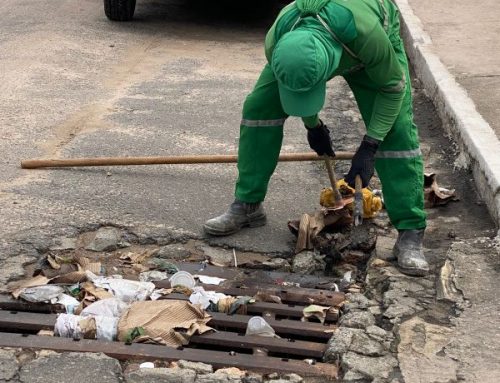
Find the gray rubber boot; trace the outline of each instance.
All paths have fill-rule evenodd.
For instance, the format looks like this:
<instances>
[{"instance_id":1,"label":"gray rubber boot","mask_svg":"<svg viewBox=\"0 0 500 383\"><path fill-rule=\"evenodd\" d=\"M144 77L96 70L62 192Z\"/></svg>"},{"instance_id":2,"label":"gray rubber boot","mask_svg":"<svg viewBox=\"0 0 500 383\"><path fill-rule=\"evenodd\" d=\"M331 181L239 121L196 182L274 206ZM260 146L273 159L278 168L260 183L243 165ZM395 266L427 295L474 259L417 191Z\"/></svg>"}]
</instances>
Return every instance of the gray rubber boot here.
<instances>
[{"instance_id":1,"label":"gray rubber boot","mask_svg":"<svg viewBox=\"0 0 500 383\"><path fill-rule=\"evenodd\" d=\"M220 216L210 219L203 225L204 231L208 234L216 236L223 236L233 234L245 227L256 227L266 225L266 215L263 207L261 203L246 203L236 200L235 200L226 212Z\"/></svg>"},{"instance_id":2,"label":"gray rubber boot","mask_svg":"<svg viewBox=\"0 0 500 383\"><path fill-rule=\"evenodd\" d=\"M402 272L409 275L418 276L425 276L429 271L429 265L425 258L422 247L424 233L424 229L420 229L418 230L400 230L398 237L393 249L393 255L397 258L399 267Z\"/></svg>"}]
</instances>

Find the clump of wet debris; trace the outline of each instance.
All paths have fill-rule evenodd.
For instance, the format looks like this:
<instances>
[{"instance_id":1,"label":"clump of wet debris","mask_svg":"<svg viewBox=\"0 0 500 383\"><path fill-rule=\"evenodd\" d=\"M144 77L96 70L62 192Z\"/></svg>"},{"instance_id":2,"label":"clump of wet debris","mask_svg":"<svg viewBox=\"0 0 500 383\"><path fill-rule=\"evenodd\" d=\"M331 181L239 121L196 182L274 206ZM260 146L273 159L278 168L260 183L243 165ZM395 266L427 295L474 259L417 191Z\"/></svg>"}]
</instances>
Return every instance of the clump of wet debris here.
<instances>
[{"instance_id":1,"label":"clump of wet debris","mask_svg":"<svg viewBox=\"0 0 500 383\"><path fill-rule=\"evenodd\" d=\"M331 187L323 189L320 198L321 207L310 213L305 213L297 220L288 221L288 228L297 238L293 263L295 271L301 271L309 273L316 271L323 271L328 275L339 278L337 288L343 291L354 292L360 292L363 287L351 281L362 281L367 263L371 256L377 241L377 228L386 229L390 227L386 214L382 211L384 206L382 191L368 188L361 189L362 201L362 219L367 220L364 225L354 226L355 200L354 202L355 190L347 185L344 180L339 180L336 184L342 198L340 205L334 199L334 192ZM452 201L458 201L455 190L443 188L438 185L436 173L425 174L424 190L425 208L431 208L445 205Z\"/></svg>"}]
</instances>

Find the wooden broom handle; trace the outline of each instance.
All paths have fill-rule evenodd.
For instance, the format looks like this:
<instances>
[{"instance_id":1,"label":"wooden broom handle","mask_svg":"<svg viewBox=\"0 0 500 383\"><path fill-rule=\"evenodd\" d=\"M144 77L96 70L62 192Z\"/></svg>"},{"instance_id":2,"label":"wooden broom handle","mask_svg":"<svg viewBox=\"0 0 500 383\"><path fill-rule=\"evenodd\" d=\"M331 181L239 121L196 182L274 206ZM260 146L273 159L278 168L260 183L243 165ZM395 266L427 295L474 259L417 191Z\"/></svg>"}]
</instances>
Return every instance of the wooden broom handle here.
<instances>
[{"instance_id":1,"label":"wooden broom handle","mask_svg":"<svg viewBox=\"0 0 500 383\"><path fill-rule=\"evenodd\" d=\"M140 165L169 164L197 164L220 163L237 163L237 155L193 155L191 156L171 156L149 157L111 157L89 158L59 159L37 159L25 160L21 162L22 169L31 169L53 167L71 167L94 166L117 166ZM323 161L325 157L320 157L315 153L309 152L307 153L286 153L279 156L279 162L311 161ZM354 154L353 152L336 152L335 160L351 160Z\"/></svg>"}]
</instances>

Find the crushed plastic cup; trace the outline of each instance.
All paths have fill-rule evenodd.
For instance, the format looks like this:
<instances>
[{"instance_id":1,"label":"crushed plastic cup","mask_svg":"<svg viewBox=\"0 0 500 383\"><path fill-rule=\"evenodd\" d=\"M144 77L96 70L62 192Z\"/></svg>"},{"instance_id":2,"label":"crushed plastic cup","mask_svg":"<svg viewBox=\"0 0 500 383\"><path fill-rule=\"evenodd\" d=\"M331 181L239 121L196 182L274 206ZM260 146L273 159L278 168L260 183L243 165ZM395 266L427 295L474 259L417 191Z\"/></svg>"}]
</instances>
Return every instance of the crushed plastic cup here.
<instances>
[{"instance_id":1,"label":"crushed plastic cup","mask_svg":"<svg viewBox=\"0 0 500 383\"><path fill-rule=\"evenodd\" d=\"M193 276L189 273L185 271L180 271L176 273L169 279L172 287L175 286L183 286L191 289L195 287L196 283L196 282Z\"/></svg>"},{"instance_id":2,"label":"crushed plastic cup","mask_svg":"<svg viewBox=\"0 0 500 383\"><path fill-rule=\"evenodd\" d=\"M246 331L246 335L255 335L267 337L277 337L274 330L263 318L258 316L253 316L255 317L250 318L248 322Z\"/></svg>"}]
</instances>

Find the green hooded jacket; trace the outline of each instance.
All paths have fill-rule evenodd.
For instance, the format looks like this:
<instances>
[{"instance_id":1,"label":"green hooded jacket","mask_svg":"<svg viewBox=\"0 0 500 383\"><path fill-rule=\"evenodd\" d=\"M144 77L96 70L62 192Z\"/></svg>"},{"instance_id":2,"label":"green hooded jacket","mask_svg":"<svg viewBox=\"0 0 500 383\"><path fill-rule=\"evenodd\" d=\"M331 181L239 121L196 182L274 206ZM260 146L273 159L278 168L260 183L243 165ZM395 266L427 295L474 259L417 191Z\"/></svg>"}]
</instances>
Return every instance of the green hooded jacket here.
<instances>
[{"instance_id":1,"label":"green hooded jacket","mask_svg":"<svg viewBox=\"0 0 500 383\"><path fill-rule=\"evenodd\" d=\"M322 39L327 49L335 41L343 46L343 52L338 67L331 69L329 79L338 76L355 76L356 72L364 71L371 81L365 85L376 92L373 111L367 130L368 135L379 140L383 140L398 116L405 93L406 80L404 75L405 71L393 48L400 43L398 10L390 0L297 0L283 9L267 34L265 41L265 52L267 59L271 64L273 49L281 37L292 30L303 28L314 29L318 37Z\"/></svg>"}]
</instances>

